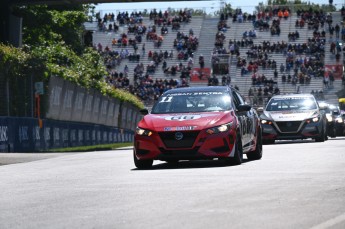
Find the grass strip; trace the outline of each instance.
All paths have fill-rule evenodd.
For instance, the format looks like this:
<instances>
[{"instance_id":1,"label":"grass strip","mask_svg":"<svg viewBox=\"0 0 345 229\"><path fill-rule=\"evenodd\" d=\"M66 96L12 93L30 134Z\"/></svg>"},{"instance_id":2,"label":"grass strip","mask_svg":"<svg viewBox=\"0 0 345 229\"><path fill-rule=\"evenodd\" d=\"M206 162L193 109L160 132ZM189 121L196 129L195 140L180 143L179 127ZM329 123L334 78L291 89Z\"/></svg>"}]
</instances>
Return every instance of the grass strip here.
<instances>
[{"instance_id":1,"label":"grass strip","mask_svg":"<svg viewBox=\"0 0 345 229\"><path fill-rule=\"evenodd\" d=\"M113 150L120 148L125 147L133 146L133 143L115 143L111 144L103 144L99 145L83 146L71 147L63 148L51 149L47 151L49 152L83 152L94 151Z\"/></svg>"}]
</instances>

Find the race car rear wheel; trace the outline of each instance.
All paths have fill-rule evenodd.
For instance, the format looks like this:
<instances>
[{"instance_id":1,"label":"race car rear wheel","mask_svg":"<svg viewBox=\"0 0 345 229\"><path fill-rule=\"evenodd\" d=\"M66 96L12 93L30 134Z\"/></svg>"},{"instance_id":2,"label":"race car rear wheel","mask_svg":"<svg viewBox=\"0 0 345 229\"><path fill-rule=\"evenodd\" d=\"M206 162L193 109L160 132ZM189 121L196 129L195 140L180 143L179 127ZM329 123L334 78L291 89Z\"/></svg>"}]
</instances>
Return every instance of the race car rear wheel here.
<instances>
[{"instance_id":1,"label":"race car rear wheel","mask_svg":"<svg viewBox=\"0 0 345 229\"><path fill-rule=\"evenodd\" d=\"M250 160L258 160L262 158L262 137L261 133L258 133L257 137L257 141L255 150L247 153L247 158Z\"/></svg>"},{"instance_id":2,"label":"race car rear wheel","mask_svg":"<svg viewBox=\"0 0 345 229\"><path fill-rule=\"evenodd\" d=\"M153 161L153 160L148 159L142 160L138 159L135 154L136 153L133 153L134 161L135 166L139 169L148 169L152 167Z\"/></svg>"}]
</instances>

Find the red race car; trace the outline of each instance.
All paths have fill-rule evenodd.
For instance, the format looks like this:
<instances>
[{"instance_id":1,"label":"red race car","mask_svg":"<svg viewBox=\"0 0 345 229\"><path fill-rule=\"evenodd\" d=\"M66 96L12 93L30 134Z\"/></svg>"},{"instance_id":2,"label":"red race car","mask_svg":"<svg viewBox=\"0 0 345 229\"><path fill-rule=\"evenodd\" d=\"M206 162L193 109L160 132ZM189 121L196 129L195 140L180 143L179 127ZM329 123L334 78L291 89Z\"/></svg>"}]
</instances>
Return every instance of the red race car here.
<instances>
[{"instance_id":1,"label":"red race car","mask_svg":"<svg viewBox=\"0 0 345 229\"><path fill-rule=\"evenodd\" d=\"M150 115L147 109L140 110L144 117L138 124L134 138L134 162L136 167L140 169L146 169L151 167L154 160L161 160L170 163L176 163L180 160L211 159L217 158L226 160L233 164L241 164L243 159L243 154L247 154L248 160L254 160L261 159L262 153L261 127L257 113L251 106L245 103L243 97L235 89L225 86L217 86L213 87L187 87L168 90L160 97L153 107Z\"/></svg>"}]
</instances>

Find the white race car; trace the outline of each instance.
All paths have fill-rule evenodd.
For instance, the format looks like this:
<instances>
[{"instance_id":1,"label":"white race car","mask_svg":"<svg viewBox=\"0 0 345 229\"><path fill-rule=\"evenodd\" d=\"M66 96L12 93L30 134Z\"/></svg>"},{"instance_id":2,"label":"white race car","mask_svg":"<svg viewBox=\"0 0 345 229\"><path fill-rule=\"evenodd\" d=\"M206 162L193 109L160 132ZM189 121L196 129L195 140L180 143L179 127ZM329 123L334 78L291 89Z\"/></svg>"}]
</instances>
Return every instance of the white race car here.
<instances>
[{"instance_id":1,"label":"white race car","mask_svg":"<svg viewBox=\"0 0 345 229\"><path fill-rule=\"evenodd\" d=\"M309 94L290 94L288 95L278 95L271 98L260 117L263 132L262 136L265 143L273 144L275 140L296 139L305 139L310 138L314 139L318 142L324 142L327 138L326 118L320 110L319 106L313 95Z\"/></svg>"}]
</instances>

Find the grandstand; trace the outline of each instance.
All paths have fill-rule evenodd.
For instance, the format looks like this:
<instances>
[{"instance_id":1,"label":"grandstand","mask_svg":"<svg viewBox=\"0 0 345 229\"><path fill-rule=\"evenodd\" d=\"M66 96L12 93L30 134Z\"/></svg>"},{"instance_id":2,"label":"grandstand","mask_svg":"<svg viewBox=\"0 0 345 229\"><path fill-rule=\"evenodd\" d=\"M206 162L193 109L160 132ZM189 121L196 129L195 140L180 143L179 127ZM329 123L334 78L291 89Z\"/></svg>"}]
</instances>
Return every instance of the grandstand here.
<instances>
[{"instance_id":1,"label":"grandstand","mask_svg":"<svg viewBox=\"0 0 345 229\"><path fill-rule=\"evenodd\" d=\"M188 66L187 58L182 59L178 59L178 50L173 45L178 33L189 35L191 30L193 31L193 36L198 39L198 46L193 52L193 60L194 64L193 68L199 68L198 59L201 54L205 60L204 68L212 70L212 54L215 49L216 34L219 32L217 26L220 20L219 16L191 16L190 20L181 22L178 29L172 29L172 25L168 25L168 34L162 35L163 39L159 47L155 41L146 38L147 32L143 34L141 42L136 42L137 46L137 51L130 45L124 46L119 44L113 45L113 39L121 39L122 34L127 34L128 40L136 40L136 34L130 29L135 25L144 25L148 30L155 26L157 35L161 35L161 30L163 23L158 24L148 15L143 15L140 22L135 22L120 24L117 31L109 30L109 24L114 24L114 21L102 21L102 26L99 26L99 22L91 22L85 24L85 30L89 31L93 31L93 43L96 49L100 43L103 51L107 47L112 51L121 53L125 49L127 53L132 54L136 53L140 56L140 60L131 60L124 58L110 69L122 73L127 65L128 69L128 76L130 84L134 84L134 68L141 62L146 67L152 63L152 59L148 55L149 51L156 52L173 52L173 58L167 58L167 67L179 65ZM312 39L314 30L307 25L303 27L296 27L296 21L302 18L295 12L291 12L289 17L280 19L274 14L268 21L268 26L271 27L274 20L280 20L280 34L271 35L270 30L262 29L256 27L252 20L246 20L242 22L234 21L232 16L227 17L225 21L228 29L223 30L224 37L223 46L229 53L229 42L234 40L239 41L243 39L243 33L246 31L256 31L256 37L252 39L254 45L261 45L267 41L271 44L280 42L284 42L290 45L307 43L308 39ZM326 100L335 101L337 98L335 94L341 87L341 78L336 78L332 86L325 87L323 76L319 77L314 77L312 73L309 83L303 82L290 83L282 81L282 74L293 74L293 69L289 71L279 72L279 67L282 63L285 67L287 55L283 50L280 52L268 52L268 58L275 61L279 73L278 77L274 77L274 70L271 68L258 67L257 73L266 75L267 80L271 78L276 82L275 86L278 86L281 94L286 93L309 93L313 91L322 91ZM252 46L239 46L238 55L225 54L228 56L229 74L231 77L231 84L237 86L242 94L247 96L250 88L265 86L261 85L253 85L251 77L253 73L241 74L241 68L237 66L238 57L245 59L247 63L253 59L246 54ZM325 30L324 53L321 58L324 65L342 65L343 61L343 54L337 60L334 53L329 52L332 38L335 41L335 35L331 36L327 23L322 28L321 26L316 30L320 33ZM149 74L152 80L159 79L172 79L180 80L180 72L174 75L164 72L161 62L158 62L155 71ZM294 56L298 58L314 60L319 57L313 52L305 52ZM333 23L332 26L338 24L342 27L341 23L342 19L341 12L332 12ZM188 77L190 86L196 86L207 85L207 80L194 81L193 78ZM298 30L299 37L294 40L289 39L289 34L297 32ZM220 83L222 75L216 75ZM143 53L142 46L145 45L145 52ZM172 18L177 15L168 15Z\"/></svg>"}]
</instances>

